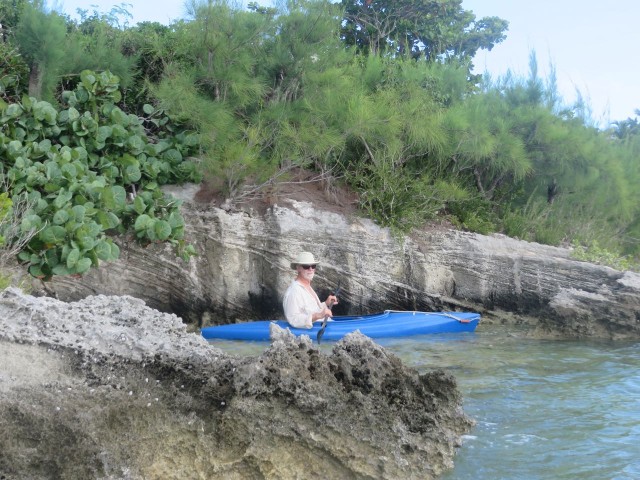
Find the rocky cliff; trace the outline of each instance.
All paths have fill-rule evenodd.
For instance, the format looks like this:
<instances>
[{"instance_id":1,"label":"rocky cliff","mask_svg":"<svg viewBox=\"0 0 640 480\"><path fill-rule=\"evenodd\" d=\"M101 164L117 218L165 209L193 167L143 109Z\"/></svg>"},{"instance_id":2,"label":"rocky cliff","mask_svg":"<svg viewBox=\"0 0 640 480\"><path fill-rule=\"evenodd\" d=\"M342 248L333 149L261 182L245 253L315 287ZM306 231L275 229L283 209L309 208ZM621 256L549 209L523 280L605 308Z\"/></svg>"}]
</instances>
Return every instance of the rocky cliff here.
<instances>
[{"instance_id":1,"label":"rocky cliff","mask_svg":"<svg viewBox=\"0 0 640 480\"><path fill-rule=\"evenodd\" d=\"M431 479L452 465L452 456L461 436L473 425L461 410L461 400L454 379L440 370L421 374L402 365L400 360L360 334L352 334L335 345L330 356L319 351L307 337L297 338L283 330L275 331L272 345L260 357L231 357L206 343L198 333L189 333L180 318L148 308L142 301L129 297L94 296L72 303L23 295L19 290L9 289L0 294L0 478L5 480L42 479L225 479L328 478Z\"/></svg>"},{"instance_id":2,"label":"rocky cliff","mask_svg":"<svg viewBox=\"0 0 640 480\"><path fill-rule=\"evenodd\" d=\"M292 201L259 212L250 209L233 212L186 200L183 210L187 223L187 236L199 254L183 263L168 244L140 245L127 238L118 238L122 258L80 278L65 277L33 284L36 298L11 289L0 294L0 477L5 479L30 478L170 479L175 478L434 478L451 465L455 447L472 423L460 409L461 400L453 378L439 370L422 375L403 366L398 359L357 333L336 344L330 356L322 353L307 338L297 339L282 331L274 333L274 343L258 358L232 358L203 341L196 330L198 326L259 318L281 318L281 294L291 280L290 257L305 249L323 259L314 286L324 294L339 283L343 290L336 313L362 313L385 309L472 310L482 312L484 323L521 323L537 334L579 337L634 338L640 337L640 276L570 259L569 250L522 242L497 235L484 236L443 228L425 229L401 240L366 219L314 208L310 202Z\"/></svg>"},{"instance_id":3,"label":"rocky cliff","mask_svg":"<svg viewBox=\"0 0 640 480\"><path fill-rule=\"evenodd\" d=\"M317 290L325 294L340 282L342 289L341 303L336 308L336 314L357 314L389 309L439 310L444 309L474 310L482 313L484 323L522 323L538 335L557 335L575 337L636 338L640 337L640 275L570 259L570 250L521 241L498 235L486 236L444 228L425 229L401 240L366 219L316 209L310 202L294 201L270 206L264 213L251 210L233 212L193 202L191 190L174 191L183 197L188 239L196 248L198 255L186 263L177 258L172 247L167 245L140 245L125 238L118 239L122 252L121 259L91 272L80 279L65 277L35 286L36 291L65 300L77 300L92 294L124 294L143 299L149 305L164 312L173 312L196 326L261 318L268 319L282 317L281 296L292 277L288 261L299 251L308 249L323 260L314 282Z\"/></svg>"}]
</instances>

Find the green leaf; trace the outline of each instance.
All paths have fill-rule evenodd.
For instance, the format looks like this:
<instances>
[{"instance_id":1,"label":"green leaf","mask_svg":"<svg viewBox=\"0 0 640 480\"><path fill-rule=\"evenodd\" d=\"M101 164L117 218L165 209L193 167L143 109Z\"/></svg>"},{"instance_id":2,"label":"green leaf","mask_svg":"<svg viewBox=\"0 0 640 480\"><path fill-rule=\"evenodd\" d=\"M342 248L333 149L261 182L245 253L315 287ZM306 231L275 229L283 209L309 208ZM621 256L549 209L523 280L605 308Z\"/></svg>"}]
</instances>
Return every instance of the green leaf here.
<instances>
[{"instance_id":1,"label":"green leaf","mask_svg":"<svg viewBox=\"0 0 640 480\"><path fill-rule=\"evenodd\" d=\"M48 204L44 199L40 198L36 201L34 208L32 209L37 213L39 214L46 210L48 206Z\"/></svg>"},{"instance_id":2,"label":"green leaf","mask_svg":"<svg viewBox=\"0 0 640 480\"><path fill-rule=\"evenodd\" d=\"M11 119L19 117L23 112L23 110L21 106L17 103L11 103L7 108L4 113L7 116Z\"/></svg>"},{"instance_id":3,"label":"green leaf","mask_svg":"<svg viewBox=\"0 0 640 480\"><path fill-rule=\"evenodd\" d=\"M106 125L102 125L104 126L98 127L98 131L96 135L96 142L103 143L110 137L113 132L113 130L110 126Z\"/></svg>"},{"instance_id":4,"label":"green leaf","mask_svg":"<svg viewBox=\"0 0 640 480\"><path fill-rule=\"evenodd\" d=\"M181 163L183 158L181 153L176 149L170 149L163 153L163 158L172 163L175 165L176 164Z\"/></svg>"},{"instance_id":5,"label":"green leaf","mask_svg":"<svg viewBox=\"0 0 640 480\"><path fill-rule=\"evenodd\" d=\"M70 107L69 109L61 111L57 120L61 123L67 123L75 121L79 119L80 115L79 111L75 107Z\"/></svg>"},{"instance_id":6,"label":"green leaf","mask_svg":"<svg viewBox=\"0 0 640 480\"><path fill-rule=\"evenodd\" d=\"M92 91L93 87L96 82L96 78L95 73L89 70L85 70L83 71L82 71L80 76L83 87L88 91Z\"/></svg>"},{"instance_id":7,"label":"green leaf","mask_svg":"<svg viewBox=\"0 0 640 480\"><path fill-rule=\"evenodd\" d=\"M52 272L54 275L58 275L60 276L65 275L69 275L75 272L72 271L74 270L70 270L65 264L61 263L52 268Z\"/></svg>"},{"instance_id":8,"label":"green leaf","mask_svg":"<svg viewBox=\"0 0 640 480\"><path fill-rule=\"evenodd\" d=\"M136 219L134 226L135 230L138 231L146 230L153 222L154 221L149 215L143 214Z\"/></svg>"},{"instance_id":9,"label":"green leaf","mask_svg":"<svg viewBox=\"0 0 640 480\"><path fill-rule=\"evenodd\" d=\"M77 233L76 238L77 236L77 241L79 245L82 249L84 251L90 250L94 248L97 242L95 238L95 237L88 235L80 236Z\"/></svg>"},{"instance_id":10,"label":"green leaf","mask_svg":"<svg viewBox=\"0 0 640 480\"><path fill-rule=\"evenodd\" d=\"M85 104L89 99L89 92L84 87L80 85L75 91L75 97L76 101L75 105L81 104Z\"/></svg>"},{"instance_id":11,"label":"green leaf","mask_svg":"<svg viewBox=\"0 0 640 480\"><path fill-rule=\"evenodd\" d=\"M63 227L59 226L50 226L41 231L38 236L45 244L61 244L65 239L66 235L66 231Z\"/></svg>"},{"instance_id":12,"label":"green leaf","mask_svg":"<svg viewBox=\"0 0 640 480\"><path fill-rule=\"evenodd\" d=\"M97 256L101 260L108 261L113 259L112 256L112 249L110 244L104 240L100 240L96 245L93 250Z\"/></svg>"},{"instance_id":13,"label":"green leaf","mask_svg":"<svg viewBox=\"0 0 640 480\"><path fill-rule=\"evenodd\" d=\"M53 223L57 225L61 225L65 224L68 220L69 219L69 215L67 211L65 210L58 210L53 217Z\"/></svg>"},{"instance_id":14,"label":"green leaf","mask_svg":"<svg viewBox=\"0 0 640 480\"><path fill-rule=\"evenodd\" d=\"M118 217L113 213L99 210L96 217L98 222L104 230L108 230L116 227L121 223Z\"/></svg>"},{"instance_id":15,"label":"green leaf","mask_svg":"<svg viewBox=\"0 0 640 480\"><path fill-rule=\"evenodd\" d=\"M46 276L42 270L40 264L34 264L29 267L28 270L31 275L36 278L45 278Z\"/></svg>"},{"instance_id":16,"label":"green leaf","mask_svg":"<svg viewBox=\"0 0 640 480\"><path fill-rule=\"evenodd\" d=\"M74 164L66 164L61 167L61 172L66 178L70 180L74 180L77 176L78 174L78 170Z\"/></svg>"},{"instance_id":17,"label":"green leaf","mask_svg":"<svg viewBox=\"0 0 640 480\"><path fill-rule=\"evenodd\" d=\"M143 152L145 147L145 143L139 135L133 135L127 140L126 145L129 150L133 155L137 155L142 152Z\"/></svg>"},{"instance_id":18,"label":"green leaf","mask_svg":"<svg viewBox=\"0 0 640 480\"><path fill-rule=\"evenodd\" d=\"M77 248L73 248L69 253L66 260L66 265L69 270L74 269L77 263L80 258L80 252Z\"/></svg>"},{"instance_id":19,"label":"green leaf","mask_svg":"<svg viewBox=\"0 0 640 480\"><path fill-rule=\"evenodd\" d=\"M54 193L59 191L60 187L61 186L57 183L53 183L49 182L49 183L44 184L43 189L45 193ZM34 184L38 184L38 182L34 180ZM41 184L37 186L42 186Z\"/></svg>"},{"instance_id":20,"label":"green leaf","mask_svg":"<svg viewBox=\"0 0 640 480\"><path fill-rule=\"evenodd\" d=\"M140 163L136 157L128 153L125 153L119 160L120 163L126 166L131 166L129 165L138 166L140 165Z\"/></svg>"},{"instance_id":21,"label":"green leaf","mask_svg":"<svg viewBox=\"0 0 640 480\"><path fill-rule=\"evenodd\" d=\"M54 207L58 209L62 209L69 203L73 196L73 193L66 190L67 189L61 188L58 194L53 202Z\"/></svg>"},{"instance_id":22,"label":"green leaf","mask_svg":"<svg viewBox=\"0 0 640 480\"><path fill-rule=\"evenodd\" d=\"M46 154L52 150L52 143L50 139L45 139L40 141L37 145L37 149L34 149L34 153L42 154Z\"/></svg>"},{"instance_id":23,"label":"green leaf","mask_svg":"<svg viewBox=\"0 0 640 480\"><path fill-rule=\"evenodd\" d=\"M134 183L139 181L141 177L141 172L138 166L132 165L125 167L125 171L124 173L125 179L127 182Z\"/></svg>"},{"instance_id":24,"label":"green leaf","mask_svg":"<svg viewBox=\"0 0 640 480\"><path fill-rule=\"evenodd\" d=\"M79 260L77 264L75 269L76 273L77 273L81 274L86 272L91 268L92 262L90 258L84 257Z\"/></svg>"},{"instance_id":25,"label":"green leaf","mask_svg":"<svg viewBox=\"0 0 640 480\"><path fill-rule=\"evenodd\" d=\"M152 179L156 179L161 171L160 162L156 158L150 157L148 161L143 164L143 168L147 175ZM155 183L157 186L157 182L152 182Z\"/></svg>"},{"instance_id":26,"label":"green leaf","mask_svg":"<svg viewBox=\"0 0 640 480\"><path fill-rule=\"evenodd\" d=\"M142 238L146 237L149 240L154 241L158 240L154 226L155 226L156 220L152 218L152 221L144 231L137 232L137 234L138 238Z\"/></svg>"},{"instance_id":27,"label":"green leaf","mask_svg":"<svg viewBox=\"0 0 640 480\"><path fill-rule=\"evenodd\" d=\"M60 149L59 154L59 158L55 159L60 162L62 164L68 163L71 161L72 157L71 153L72 151L68 146L64 146ZM62 160L61 162L59 161Z\"/></svg>"},{"instance_id":28,"label":"green leaf","mask_svg":"<svg viewBox=\"0 0 640 480\"><path fill-rule=\"evenodd\" d=\"M64 225L64 227L68 234L74 234L75 230L77 230L82 224L77 223L77 222L70 217L70 218Z\"/></svg>"},{"instance_id":29,"label":"green leaf","mask_svg":"<svg viewBox=\"0 0 640 480\"><path fill-rule=\"evenodd\" d=\"M105 187L107 183L105 178L101 176L99 176L89 184L85 185L85 190L90 191L98 190L101 192Z\"/></svg>"},{"instance_id":30,"label":"green leaf","mask_svg":"<svg viewBox=\"0 0 640 480\"><path fill-rule=\"evenodd\" d=\"M74 148L73 149L71 153L73 161L74 160L76 160L81 162L86 165L88 154L87 150L83 147L79 146Z\"/></svg>"},{"instance_id":31,"label":"green leaf","mask_svg":"<svg viewBox=\"0 0 640 480\"><path fill-rule=\"evenodd\" d=\"M23 150L23 145L21 141L17 140L13 140L8 143L7 148L7 152L11 158L16 158L20 156L22 154Z\"/></svg>"},{"instance_id":32,"label":"green leaf","mask_svg":"<svg viewBox=\"0 0 640 480\"><path fill-rule=\"evenodd\" d=\"M180 213L176 212L171 212L169 215L168 220L169 224L173 230L174 229L185 226L184 225L184 220Z\"/></svg>"},{"instance_id":33,"label":"green leaf","mask_svg":"<svg viewBox=\"0 0 640 480\"><path fill-rule=\"evenodd\" d=\"M83 227L85 230L87 235L92 237L95 238L99 235L101 234L102 230L101 226L96 222L95 221L91 221L89 222L84 224Z\"/></svg>"},{"instance_id":34,"label":"green leaf","mask_svg":"<svg viewBox=\"0 0 640 480\"><path fill-rule=\"evenodd\" d=\"M72 211L74 216L75 221L79 223L83 222L86 214L86 209L87 208L82 205L75 205L72 207Z\"/></svg>"},{"instance_id":35,"label":"green leaf","mask_svg":"<svg viewBox=\"0 0 640 480\"><path fill-rule=\"evenodd\" d=\"M117 244L111 242L110 247L111 245L111 258L115 260L119 258L120 252L120 250Z\"/></svg>"},{"instance_id":36,"label":"green leaf","mask_svg":"<svg viewBox=\"0 0 640 480\"><path fill-rule=\"evenodd\" d=\"M185 137L184 142L185 145L190 147L194 147L198 145L200 141L199 135L195 134L190 134Z\"/></svg>"},{"instance_id":37,"label":"green leaf","mask_svg":"<svg viewBox=\"0 0 640 480\"><path fill-rule=\"evenodd\" d=\"M167 221L163 220L157 220L154 225L155 235L157 239L162 241L167 240L170 236L172 231L171 227Z\"/></svg>"},{"instance_id":38,"label":"green leaf","mask_svg":"<svg viewBox=\"0 0 640 480\"><path fill-rule=\"evenodd\" d=\"M126 203L126 192L124 188L118 185L113 186L107 186L102 189L101 196L105 209L113 211L121 211L124 207Z\"/></svg>"},{"instance_id":39,"label":"green leaf","mask_svg":"<svg viewBox=\"0 0 640 480\"><path fill-rule=\"evenodd\" d=\"M82 273L103 260L117 259L121 250L103 233L111 229L124 234L128 229L135 230L137 237L152 240L172 240L184 230L184 223L174 204L164 199L158 185L185 178L181 167L182 157L191 153L185 142L186 133L166 116L146 120L156 120L152 143L141 116L126 113L116 105L121 98L118 77L105 70L99 73L84 70L73 92L66 91L61 94L61 108L33 97L24 96L20 102L9 104L6 95L0 99L0 152L4 165L4 176L15 192L27 192L33 204L20 221L21 233L38 232L28 245L28 251L20 252L20 261L31 263L33 275L48 279L54 274ZM127 185L139 182L138 196L127 202ZM154 105L143 105L144 117L159 115ZM162 214L163 221L154 217Z\"/></svg>"},{"instance_id":40,"label":"green leaf","mask_svg":"<svg viewBox=\"0 0 640 480\"><path fill-rule=\"evenodd\" d=\"M31 165L31 162L30 162L26 159L22 157L17 157L19 158L16 158L14 163L14 167L19 170L24 170L29 165Z\"/></svg>"},{"instance_id":41,"label":"green leaf","mask_svg":"<svg viewBox=\"0 0 640 480\"><path fill-rule=\"evenodd\" d=\"M44 254L44 263L48 265L51 268L59 264L61 259L60 258L60 248L51 248L46 250Z\"/></svg>"},{"instance_id":42,"label":"green leaf","mask_svg":"<svg viewBox=\"0 0 640 480\"><path fill-rule=\"evenodd\" d=\"M84 254L90 259L91 263L91 266L95 267L99 267L100 262L98 257L96 256L95 249L87 252Z\"/></svg>"},{"instance_id":43,"label":"green leaf","mask_svg":"<svg viewBox=\"0 0 640 480\"><path fill-rule=\"evenodd\" d=\"M62 175L62 173L56 162L51 161L47 161L49 162L46 162L46 174L48 179L55 182L55 181L59 181Z\"/></svg>"},{"instance_id":44,"label":"green leaf","mask_svg":"<svg viewBox=\"0 0 640 480\"><path fill-rule=\"evenodd\" d=\"M123 137L126 132L127 131L123 128L128 126L130 122L127 114L118 108L114 108L110 114L110 118L114 125L114 134L119 137ZM116 127L120 127L120 128L116 130Z\"/></svg>"},{"instance_id":45,"label":"green leaf","mask_svg":"<svg viewBox=\"0 0 640 480\"><path fill-rule=\"evenodd\" d=\"M140 215L142 215L146 210L147 206L144 201L142 197L143 196L137 195L135 198L133 203L135 211Z\"/></svg>"},{"instance_id":46,"label":"green leaf","mask_svg":"<svg viewBox=\"0 0 640 480\"><path fill-rule=\"evenodd\" d=\"M40 121L45 122L50 125L55 125L56 120L57 116L57 112L53 106L49 103L45 101L38 101L33 108L33 117Z\"/></svg>"},{"instance_id":47,"label":"green leaf","mask_svg":"<svg viewBox=\"0 0 640 480\"><path fill-rule=\"evenodd\" d=\"M178 227L172 230L172 237L174 240L178 240L183 239L184 235L184 227Z\"/></svg>"},{"instance_id":48,"label":"green leaf","mask_svg":"<svg viewBox=\"0 0 640 480\"><path fill-rule=\"evenodd\" d=\"M76 120L72 122L71 123L71 127L73 131L76 136L82 136L87 134L87 133L83 128L81 123L80 120Z\"/></svg>"},{"instance_id":49,"label":"green leaf","mask_svg":"<svg viewBox=\"0 0 640 480\"><path fill-rule=\"evenodd\" d=\"M24 233L34 231L40 228L42 224L42 220L39 215L31 214L32 215L27 215L22 219L21 226L21 231Z\"/></svg>"}]
</instances>

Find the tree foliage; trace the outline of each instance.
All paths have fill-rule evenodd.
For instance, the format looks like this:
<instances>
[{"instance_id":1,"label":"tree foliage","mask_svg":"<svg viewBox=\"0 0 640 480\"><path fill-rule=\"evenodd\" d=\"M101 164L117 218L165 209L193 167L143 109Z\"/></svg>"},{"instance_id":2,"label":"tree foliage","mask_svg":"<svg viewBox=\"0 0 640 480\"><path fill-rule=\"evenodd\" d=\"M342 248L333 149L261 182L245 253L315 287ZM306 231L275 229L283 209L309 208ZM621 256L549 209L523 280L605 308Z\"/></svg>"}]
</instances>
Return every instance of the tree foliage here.
<instances>
[{"instance_id":1,"label":"tree foliage","mask_svg":"<svg viewBox=\"0 0 640 480\"><path fill-rule=\"evenodd\" d=\"M67 86L74 86L77 81L78 73L85 70L100 71L107 70L119 78L120 89L126 92L132 85L136 66L139 60L137 53L132 51L125 52L125 43L127 39L122 30L120 17L128 18L132 15L121 7L115 7L107 13L100 13L95 10L90 14L83 10L79 22L67 22L67 33L65 41L65 56L64 65L61 69L61 76L65 77ZM73 77L76 81L69 81L69 77Z\"/></svg>"},{"instance_id":2,"label":"tree foliage","mask_svg":"<svg viewBox=\"0 0 640 480\"><path fill-rule=\"evenodd\" d=\"M640 108L635 110L636 117L632 119L633 118L628 118L625 120L616 121L612 123L612 132L615 137L621 140L626 140L640 135L640 123L637 118L640 114Z\"/></svg>"},{"instance_id":3,"label":"tree foliage","mask_svg":"<svg viewBox=\"0 0 640 480\"><path fill-rule=\"evenodd\" d=\"M344 15L342 35L346 44L355 46L360 51L366 54L390 53L396 55L406 55L415 58L424 58L431 61L455 59L462 63L468 63L480 48L489 50L496 44L504 40L508 22L497 17L487 17L477 20L473 12L462 9L462 0L343 0Z\"/></svg>"},{"instance_id":4,"label":"tree foliage","mask_svg":"<svg viewBox=\"0 0 640 480\"><path fill-rule=\"evenodd\" d=\"M585 99L566 106L557 91L553 67L549 79L540 78L534 52L530 58L530 76L481 80L470 74L474 55L481 49L490 49L504 39L508 23L494 16L478 19L457 0L357 1L294 0L270 9L253 4L243 10L224 0L191 2L190 17L167 26L146 22L129 27L125 10L85 13L77 23L66 18L66 32L57 51L41 52L23 36L13 36L3 47L4 62L0 83L7 141L2 143L3 163L14 169L12 181L26 182L16 171L29 170L27 189L37 190L48 206L41 225L64 227L78 218L72 209L76 198L91 204L83 216L99 226L92 238L108 241L107 232L128 229L145 241L175 238L169 217L174 207L157 196L155 184L196 178L194 167L183 159L197 150L200 172L231 202L241 201L299 168L317 171L327 189L342 181L358 192L361 210L379 223L402 233L436 216L444 216L461 227L480 232L501 231L520 238L554 244L575 241L627 255L640 253L640 199L638 194L640 141L636 119L615 122L607 132L593 126ZM53 254L33 243L28 253L34 274L80 272L95 247L79 249L71 258L53 229L46 236L57 248ZM32 73L39 57L54 81L48 92L89 90L82 69L90 67L106 90L87 104L83 93L59 95L45 105L43 96L24 99L25 71ZM56 207L51 184L70 192L68 184L58 184L75 162L86 162L88 167L77 168L71 206ZM60 17L35 9L43 33L59 27ZM118 89L100 71L115 70L124 88ZM116 219L97 221L99 211L115 214ZM131 194L135 185L136 198L122 202L123 192ZM53 61L58 50L62 50L67 62ZM13 16L15 28L29 19ZM62 155L56 166L43 166ZM197 137L183 133L184 128L197 132Z\"/></svg>"},{"instance_id":5,"label":"tree foliage","mask_svg":"<svg viewBox=\"0 0 640 480\"><path fill-rule=\"evenodd\" d=\"M21 54L29 66L30 70L29 79L29 95L37 97L53 98L57 77L60 71L65 55L66 22L63 17L54 12L46 12L44 3L39 0L25 3L15 30L15 40L20 49Z\"/></svg>"}]
</instances>

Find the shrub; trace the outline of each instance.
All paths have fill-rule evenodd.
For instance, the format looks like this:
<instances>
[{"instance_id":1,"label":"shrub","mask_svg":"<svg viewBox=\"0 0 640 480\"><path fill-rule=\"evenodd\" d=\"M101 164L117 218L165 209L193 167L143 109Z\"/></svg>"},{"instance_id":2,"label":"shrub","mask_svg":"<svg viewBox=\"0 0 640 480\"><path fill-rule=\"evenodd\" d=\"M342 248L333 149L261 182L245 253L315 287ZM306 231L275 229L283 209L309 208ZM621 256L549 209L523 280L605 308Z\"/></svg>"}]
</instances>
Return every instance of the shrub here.
<instances>
[{"instance_id":1,"label":"shrub","mask_svg":"<svg viewBox=\"0 0 640 480\"><path fill-rule=\"evenodd\" d=\"M600 247L597 241L593 241L589 245L585 246L574 242L571 257L575 259L607 266L619 270L638 270L639 266L631 257L620 255L619 253Z\"/></svg>"},{"instance_id":2,"label":"shrub","mask_svg":"<svg viewBox=\"0 0 640 480\"><path fill-rule=\"evenodd\" d=\"M63 109L58 111L52 104L24 96L22 102L0 106L0 153L4 168L0 173L3 180L11 185L10 199L25 198L31 207L24 212L20 227L22 233L37 232L19 253L19 259L27 264L29 273L35 277L48 279L53 275L82 274L103 261L113 260L119 257L119 248L107 234L131 231L141 242L168 241L184 248L184 223L179 211L179 202L165 195L159 188L161 184L200 179L195 164L187 159L198 143L196 135L177 130L167 118L154 137L148 137L141 118L123 111L116 105L121 97L118 87L118 78L107 72L100 74L85 70L75 90L62 93ZM144 109L151 117L158 112L149 106Z\"/></svg>"}]
</instances>

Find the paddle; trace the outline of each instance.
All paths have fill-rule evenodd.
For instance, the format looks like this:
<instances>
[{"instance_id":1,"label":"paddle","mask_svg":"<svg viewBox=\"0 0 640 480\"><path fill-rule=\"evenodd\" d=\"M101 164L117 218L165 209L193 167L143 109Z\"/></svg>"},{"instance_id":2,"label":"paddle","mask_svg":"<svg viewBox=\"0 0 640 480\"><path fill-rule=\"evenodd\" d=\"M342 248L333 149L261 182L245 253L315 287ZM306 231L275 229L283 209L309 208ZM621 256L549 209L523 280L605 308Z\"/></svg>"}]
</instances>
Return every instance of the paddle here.
<instances>
[{"instance_id":1,"label":"paddle","mask_svg":"<svg viewBox=\"0 0 640 480\"><path fill-rule=\"evenodd\" d=\"M322 325L317 334L317 343L320 344L321 340L328 323L328 319L329 317L328 316L324 318ZM339 279L337 289L333 292L333 295L337 297L340 292L340 281Z\"/></svg>"}]
</instances>

